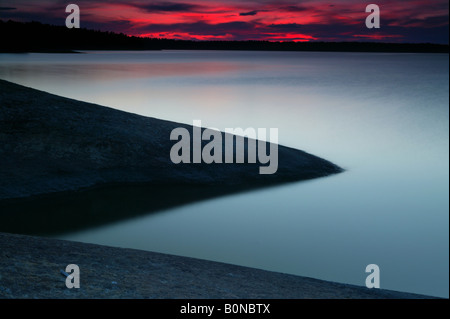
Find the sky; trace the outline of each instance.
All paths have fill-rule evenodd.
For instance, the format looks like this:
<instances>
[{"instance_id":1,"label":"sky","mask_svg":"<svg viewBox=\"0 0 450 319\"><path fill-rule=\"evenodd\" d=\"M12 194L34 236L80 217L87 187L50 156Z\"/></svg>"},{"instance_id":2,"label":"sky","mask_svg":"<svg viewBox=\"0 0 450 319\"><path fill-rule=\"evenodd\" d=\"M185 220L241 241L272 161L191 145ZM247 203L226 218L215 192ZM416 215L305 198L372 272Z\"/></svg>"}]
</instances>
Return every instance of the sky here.
<instances>
[{"instance_id":1,"label":"sky","mask_svg":"<svg viewBox=\"0 0 450 319\"><path fill-rule=\"evenodd\" d=\"M32 1L28 0L0 0L0 20L35 21L57 25L65 25L65 19L69 13L65 12L66 5L73 3L80 7L80 25L84 28L123 33L136 36L192 40L257 40L280 41L375 41L387 42L440 43L448 44L449 28L449 0L370 0L366 1L356 0L327 1L321 0L248 0L244 1L230 0L192 0L156 1L134 0L130 1L116 0L104 0L100 1L80 0L69 1L55 0ZM376 3L380 9L380 29L368 29L365 23L366 17L371 13L366 13L366 5Z\"/></svg>"}]
</instances>

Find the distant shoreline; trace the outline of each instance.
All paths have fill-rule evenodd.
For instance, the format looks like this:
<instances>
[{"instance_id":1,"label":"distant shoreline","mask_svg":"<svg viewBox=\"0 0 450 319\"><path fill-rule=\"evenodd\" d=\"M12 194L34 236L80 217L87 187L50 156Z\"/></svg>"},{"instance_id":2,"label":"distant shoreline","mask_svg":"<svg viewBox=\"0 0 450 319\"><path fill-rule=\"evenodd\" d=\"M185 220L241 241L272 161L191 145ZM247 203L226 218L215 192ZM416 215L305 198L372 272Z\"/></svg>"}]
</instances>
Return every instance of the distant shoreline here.
<instances>
[{"instance_id":1,"label":"distant shoreline","mask_svg":"<svg viewBox=\"0 0 450 319\"><path fill-rule=\"evenodd\" d=\"M147 51L151 52L156 51L232 51L255 52L309 52L352 53L395 53L393 54L410 53L437 54L449 54L449 48L439 48L429 47L426 43L422 48L420 44L409 44L405 44L405 48L398 47L386 48L381 47L374 50L366 49L362 49L363 43L356 43L361 44L361 48L352 47L350 44L348 48L337 49L322 49L318 46L311 45L311 47L285 49L281 48L267 48L255 49L249 48L244 44L241 49L239 45L235 48L227 48L222 45L210 45L212 46L204 45L198 47L200 48L193 48L178 46L174 48L148 49L119 48L109 49L95 48L83 49L71 49L67 50L51 49L47 50L43 49L18 51L14 50L10 50L0 49L0 54L24 54L31 53L64 54L83 54L83 51L127 51L131 52L136 51Z\"/></svg>"},{"instance_id":2,"label":"distant shoreline","mask_svg":"<svg viewBox=\"0 0 450 319\"><path fill-rule=\"evenodd\" d=\"M47 54L84 54L88 51L112 52L117 51L134 52L138 51L142 52L149 51L147 52L161 51L210 51L225 52L229 51L240 52L301 52L334 53L377 53L384 54L382 53L405 54L449 54L449 52L429 52L387 51L331 51L297 50L263 50L237 49L233 50L221 49L162 49L158 50L120 49L109 50L95 49L91 49L87 50L70 50L38 51L40 50L32 51L16 51L12 52L6 51L0 51L0 54L28 54L32 53Z\"/></svg>"},{"instance_id":3,"label":"distant shoreline","mask_svg":"<svg viewBox=\"0 0 450 319\"><path fill-rule=\"evenodd\" d=\"M422 43L396 43L374 42L293 42L289 41L283 42L257 41L203 41L179 40L160 38L147 38L131 36L109 32L104 32L82 28L78 29L69 29L64 26L58 26L32 22L25 23L13 21L0 21L0 32L3 37L0 46L0 53L36 52L41 53L76 53L76 51L93 50L122 50L126 51L147 50L151 51L170 50L210 50L241 51L277 51L310 52L358 52L401 53L449 53L449 44Z\"/></svg>"}]
</instances>

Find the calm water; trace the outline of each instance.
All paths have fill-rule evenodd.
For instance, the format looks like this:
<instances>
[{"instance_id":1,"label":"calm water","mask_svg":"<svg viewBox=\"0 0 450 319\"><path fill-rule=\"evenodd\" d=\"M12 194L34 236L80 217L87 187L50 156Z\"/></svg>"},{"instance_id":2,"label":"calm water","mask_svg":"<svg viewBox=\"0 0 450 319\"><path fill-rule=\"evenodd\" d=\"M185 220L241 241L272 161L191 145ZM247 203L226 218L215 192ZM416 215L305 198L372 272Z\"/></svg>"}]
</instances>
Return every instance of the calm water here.
<instances>
[{"instance_id":1,"label":"calm water","mask_svg":"<svg viewBox=\"0 0 450 319\"><path fill-rule=\"evenodd\" d=\"M224 129L230 127L277 127L281 144L297 148L325 158L345 168L347 172L331 177L297 183L203 201L79 232L63 234L59 238L155 251L213 260L364 286L366 275L365 266L374 262L381 268L381 288L449 297L449 56L435 54L305 53L177 51L157 52L91 52L77 55L49 54L0 55L0 78L68 97L109 106L139 114L191 124L198 118L204 125Z\"/></svg>"}]
</instances>

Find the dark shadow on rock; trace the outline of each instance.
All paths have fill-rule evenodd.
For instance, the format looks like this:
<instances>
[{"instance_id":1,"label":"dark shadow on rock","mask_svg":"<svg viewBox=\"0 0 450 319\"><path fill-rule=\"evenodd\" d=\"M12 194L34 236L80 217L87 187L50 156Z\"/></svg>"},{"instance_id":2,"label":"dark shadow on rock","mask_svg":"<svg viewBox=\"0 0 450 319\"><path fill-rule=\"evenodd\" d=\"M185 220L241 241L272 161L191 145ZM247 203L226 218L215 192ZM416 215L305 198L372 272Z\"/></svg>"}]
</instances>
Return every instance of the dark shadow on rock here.
<instances>
[{"instance_id":1,"label":"dark shadow on rock","mask_svg":"<svg viewBox=\"0 0 450 319\"><path fill-rule=\"evenodd\" d=\"M217 197L263 188L261 185L243 185L234 187L215 185L183 185L113 185L79 191L33 197L25 199L4 200L0 202L0 232L34 235L54 235L87 229L104 225L135 217L162 212L167 209Z\"/></svg>"}]
</instances>

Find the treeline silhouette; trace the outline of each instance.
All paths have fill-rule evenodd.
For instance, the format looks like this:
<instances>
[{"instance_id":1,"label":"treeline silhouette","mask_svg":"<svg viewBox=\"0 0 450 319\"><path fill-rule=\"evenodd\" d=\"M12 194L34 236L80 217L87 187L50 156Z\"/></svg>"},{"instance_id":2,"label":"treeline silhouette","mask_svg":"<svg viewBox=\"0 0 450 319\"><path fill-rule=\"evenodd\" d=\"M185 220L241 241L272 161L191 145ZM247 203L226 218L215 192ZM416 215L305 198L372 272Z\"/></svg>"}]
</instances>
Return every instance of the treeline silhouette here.
<instances>
[{"instance_id":1,"label":"treeline silhouette","mask_svg":"<svg viewBox=\"0 0 450 319\"><path fill-rule=\"evenodd\" d=\"M1 36L0 47L0 52L73 52L79 50L244 50L267 51L324 51L357 52L400 52L449 53L449 45L425 43L420 44L414 43L390 43L368 42L280 42L258 41L197 41L151 38L129 36L122 33L118 33L90 30L84 28L70 29L63 26L46 25L39 22L28 22L24 23L9 20L7 22L0 20L0 32Z\"/></svg>"}]
</instances>

